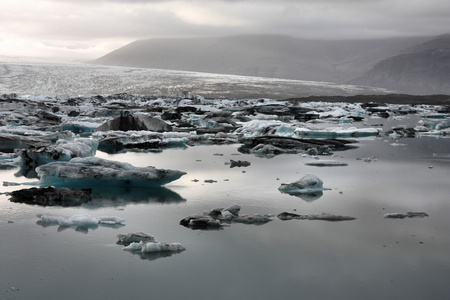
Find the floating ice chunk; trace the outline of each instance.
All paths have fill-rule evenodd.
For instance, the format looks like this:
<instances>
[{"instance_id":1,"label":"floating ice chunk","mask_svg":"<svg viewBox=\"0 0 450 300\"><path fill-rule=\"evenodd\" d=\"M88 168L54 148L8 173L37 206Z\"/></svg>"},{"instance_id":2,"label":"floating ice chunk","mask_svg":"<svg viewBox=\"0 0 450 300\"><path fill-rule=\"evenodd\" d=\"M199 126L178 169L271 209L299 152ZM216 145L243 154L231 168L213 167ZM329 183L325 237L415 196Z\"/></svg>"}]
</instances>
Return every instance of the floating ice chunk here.
<instances>
[{"instance_id":1,"label":"floating ice chunk","mask_svg":"<svg viewBox=\"0 0 450 300\"><path fill-rule=\"evenodd\" d=\"M141 242L133 242L123 248L123 250L132 251L140 251L142 250L142 246Z\"/></svg>"},{"instance_id":2,"label":"floating ice chunk","mask_svg":"<svg viewBox=\"0 0 450 300\"><path fill-rule=\"evenodd\" d=\"M330 167L335 166L348 166L348 164L346 163L333 160L316 160L314 161L306 162L305 165L313 166L317 166L321 167L328 166Z\"/></svg>"},{"instance_id":3,"label":"floating ice chunk","mask_svg":"<svg viewBox=\"0 0 450 300\"><path fill-rule=\"evenodd\" d=\"M55 161L68 161L75 157L81 157L94 156L98 146L98 141L85 138L80 138L72 141L62 140L57 141L55 145L52 145L35 148L26 149L19 152L23 164L41 165Z\"/></svg>"},{"instance_id":4,"label":"floating ice chunk","mask_svg":"<svg viewBox=\"0 0 450 300\"><path fill-rule=\"evenodd\" d=\"M134 243L145 242L156 242L155 238L154 237L142 232L138 232L134 233L130 233L125 235L123 234L118 234L117 237L118 239L117 244L121 244L126 245Z\"/></svg>"},{"instance_id":5,"label":"floating ice chunk","mask_svg":"<svg viewBox=\"0 0 450 300\"><path fill-rule=\"evenodd\" d=\"M320 191L324 190L323 186L323 182L321 179L314 175L310 174L307 174L301 178L297 181L287 184L280 184L282 185L278 188L282 193L295 194L309 193L311 192Z\"/></svg>"},{"instance_id":6,"label":"floating ice chunk","mask_svg":"<svg viewBox=\"0 0 450 300\"><path fill-rule=\"evenodd\" d=\"M38 220L37 224L43 226L58 225L63 228L66 227L74 227L77 229L85 229L96 228L100 225L110 225L123 226L125 221L123 218L110 216L104 217L95 217L85 214L76 214L71 216L61 215L41 214L36 215L41 220Z\"/></svg>"},{"instance_id":7,"label":"floating ice chunk","mask_svg":"<svg viewBox=\"0 0 450 300\"><path fill-rule=\"evenodd\" d=\"M158 169L154 167L135 167L127 163L107 160L96 157L88 157L84 158L75 158L67 162L55 162L43 165L35 169L40 179L40 186L71 187L85 187L89 188L101 186L151 187L160 186L178 179L187 173L176 170Z\"/></svg>"},{"instance_id":8,"label":"floating ice chunk","mask_svg":"<svg viewBox=\"0 0 450 300\"><path fill-rule=\"evenodd\" d=\"M427 217L428 215L427 213L423 212L408 212L406 213L388 213L384 215L384 218L388 218L403 219L407 217L408 218L420 218Z\"/></svg>"},{"instance_id":9,"label":"floating ice chunk","mask_svg":"<svg viewBox=\"0 0 450 300\"><path fill-rule=\"evenodd\" d=\"M251 224L260 225L272 221L274 216L270 214L263 214L265 215L259 214L248 214L250 215L246 215L238 216L232 219L232 221L238 223Z\"/></svg>"},{"instance_id":10,"label":"floating ice chunk","mask_svg":"<svg viewBox=\"0 0 450 300\"><path fill-rule=\"evenodd\" d=\"M280 126L284 123L283 122L278 120L253 120L243 124L242 127L237 129L235 133L238 134L242 134L246 137L249 137L258 136L266 133L269 129Z\"/></svg>"},{"instance_id":11,"label":"floating ice chunk","mask_svg":"<svg viewBox=\"0 0 450 300\"><path fill-rule=\"evenodd\" d=\"M168 243L154 242L150 242L146 243L142 242L141 241L142 247L141 251L144 253L159 252L180 252L185 250L187 249L181 245L183 244L179 243Z\"/></svg>"}]
</instances>

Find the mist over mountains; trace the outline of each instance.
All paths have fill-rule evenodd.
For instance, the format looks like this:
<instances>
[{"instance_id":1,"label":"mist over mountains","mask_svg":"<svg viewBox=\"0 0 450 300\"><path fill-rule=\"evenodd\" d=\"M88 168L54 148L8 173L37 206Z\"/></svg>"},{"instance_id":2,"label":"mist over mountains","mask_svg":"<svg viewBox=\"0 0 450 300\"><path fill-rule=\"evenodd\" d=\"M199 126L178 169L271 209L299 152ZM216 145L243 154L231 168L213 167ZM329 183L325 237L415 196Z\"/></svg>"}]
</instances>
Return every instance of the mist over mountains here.
<instances>
[{"instance_id":1,"label":"mist over mountains","mask_svg":"<svg viewBox=\"0 0 450 300\"><path fill-rule=\"evenodd\" d=\"M193 38L137 40L94 61L95 64L146 68L165 69L263 77L344 83L373 86L410 94L450 94L450 35L435 37L416 37L370 40L320 40L304 39L280 35L243 35L214 38Z\"/></svg>"}]
</instances>

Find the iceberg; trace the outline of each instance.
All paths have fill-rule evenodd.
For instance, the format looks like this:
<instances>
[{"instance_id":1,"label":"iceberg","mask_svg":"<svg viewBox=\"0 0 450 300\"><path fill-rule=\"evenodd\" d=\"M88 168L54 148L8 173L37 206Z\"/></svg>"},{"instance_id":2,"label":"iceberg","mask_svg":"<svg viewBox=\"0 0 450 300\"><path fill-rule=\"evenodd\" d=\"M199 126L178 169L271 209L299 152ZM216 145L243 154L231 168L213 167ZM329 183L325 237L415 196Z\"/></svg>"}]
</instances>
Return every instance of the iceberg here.
<instances>
[{"instance_id":1,"label":"iceberg","mask_svg":"<svg viewBox=\"0 0 450 300\"><path fill-rule=\"evenodd\" d=\"M163 133L148 131L129 131L125 132L121 131L98 131L93 133L92 137L98 139L99 143L99 149L106 152L114 152L123 149L155 149L171 147L186 147L185 143L189 141L190 133L167 132Z\"/></svg>"},{"instance_id":2,"label":"iceberg","mask_svg":"<svg viewBox=\"0 0 450 300\"><path fill-rule=\"evenodd\" d=\"M72 141L64 140L59 140L53 145L24 149L19 152L20 157L23 164L37 166L49 163L55 161L68 161L75 157L85 157L94 156L98 147L98 141L86 138L79 138Z\"/></svg>"},{"instance_id":3,"label":"iceberg","mask_svg":"<svg viewBox=\"0 0 450 300\"><path fill-rule=\"evenodd\" d=\"M151 166L147 167L135 167L131 164L103 159L93 156L84 158L74 158L67 162L54 162L43 165L35 169L40 180L40 185L43 186L88 188L97 187L112 186L116 187L120 186L131 187L158 187L178 179L187 173L178 170L160 169Z\"/></svg>"},{"instance_id":4,"label":"iceberg","mask_svg":"<svg viewBox=\"0 0 450 300\"><path fill-rule=\"evenodd\" d=\"M147 115L137 113L133 115L121 116L112 120L108 121L94 130L97 131L107 131L111 130L116 131L127 131L131 130L138 131L142 130L147 131L163 132L168 131L172 131L172 126L161 120L156 118L151 117Z\"/></svg>"}]
</instances>

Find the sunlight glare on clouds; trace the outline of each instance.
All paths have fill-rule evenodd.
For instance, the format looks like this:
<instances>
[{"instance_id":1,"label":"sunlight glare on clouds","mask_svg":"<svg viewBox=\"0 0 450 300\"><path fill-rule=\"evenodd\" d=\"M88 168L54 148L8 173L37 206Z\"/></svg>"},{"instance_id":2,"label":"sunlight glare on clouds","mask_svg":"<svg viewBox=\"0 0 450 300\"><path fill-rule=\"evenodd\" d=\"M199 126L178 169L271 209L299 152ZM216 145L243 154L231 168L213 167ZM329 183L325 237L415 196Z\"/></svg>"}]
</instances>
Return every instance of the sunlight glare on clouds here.
<instances>
[{"instance_id":1,"label":"sunlight glare on clouds","mask_svg":"<svg viewBox=\"0 0 450 300\"><path fill-rule=\"evenodd\" d=\"M245 20L226 13L226 7L218 10L216 6L214 10L208 7L202 2L195 1L191 2L170 2L162 4L158 4L157 6L162 9L172 12L179 18L184 21L188 23L197 25L220 26L232 27L235 26L245 26L247 22Z\"/></svg>"}]
</instances>

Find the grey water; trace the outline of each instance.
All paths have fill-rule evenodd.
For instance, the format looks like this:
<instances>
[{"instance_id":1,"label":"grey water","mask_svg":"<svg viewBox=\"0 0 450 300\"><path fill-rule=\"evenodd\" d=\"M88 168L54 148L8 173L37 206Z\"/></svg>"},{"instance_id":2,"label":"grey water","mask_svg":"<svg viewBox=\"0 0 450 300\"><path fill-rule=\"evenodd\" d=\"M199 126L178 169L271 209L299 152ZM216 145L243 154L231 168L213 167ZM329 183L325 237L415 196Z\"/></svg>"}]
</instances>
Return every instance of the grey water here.
<instances>
[{"instance_id":1,"label":"grey water","mask_svg":"<svg viewBox=\"0 0 450 300\"><path fill-rule=\"evenodd\" d=\"M313 158L295 154L264 158L239 152L239 145L189 147L185 149L167 149L160 153L134 152L111 154L96 152L99 157L131 163L136 166L152 166L186 171L187 175L157 191L123 191L112 188L89 203L75 208L33 206L9 202L7 194L0 194L0 299L237 299L280 299L287 298L318 299L445 299L450 293L450 237L448 233L450 226L450 139L431 137L405 138L397 141L384 136L374 138L361 138L355 148L334 153L332 157L320 157L346 162L349 166L329 167L305 166ZM332 222L313 220L297 220L283 221L275 217L271 222L259 226L234 223L220 230L194 230L178 225L182 218L215 208L226 207L235 204L242 206L241 214L278 214L285 211L301 214L330 213L356 217L354 221ZM116 235L142 231L163 242L180 242L187 250L170 256L160 255L144 256L124 251L117 241ZM125 226L104 226L83 230L37 225L39 213L67 215L118 216L126 219ZM280 184L295 181L309 172L322 179L326 188L322 196L314 200L283 194L278 191ZM423 218L387 219L383 217L386 212L424 211L430 216ZM16 176L18 169L0 170L1 181L23 183L37 181ZM230 168L229 159L250 161L251 166ZM2 193L30 186L0 186Z\"/></svg>"}]
</instances>

